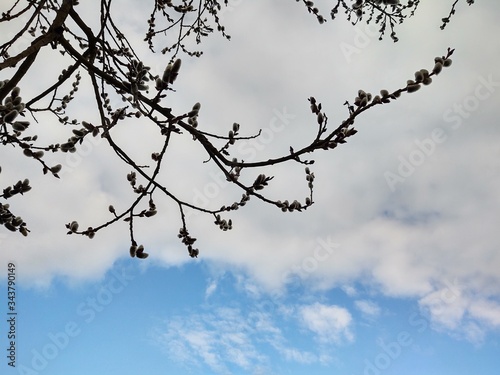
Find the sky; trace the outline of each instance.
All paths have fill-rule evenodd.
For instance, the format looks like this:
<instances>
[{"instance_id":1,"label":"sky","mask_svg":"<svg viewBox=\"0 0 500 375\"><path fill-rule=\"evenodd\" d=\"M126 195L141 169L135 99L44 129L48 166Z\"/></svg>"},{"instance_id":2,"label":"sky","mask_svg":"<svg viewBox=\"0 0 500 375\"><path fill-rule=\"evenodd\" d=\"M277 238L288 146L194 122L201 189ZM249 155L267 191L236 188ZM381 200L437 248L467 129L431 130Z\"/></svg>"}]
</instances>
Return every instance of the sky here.
<instances>
[{"instance_id":1,"label":"sky","mask_svg":"<svg viewBox=\"0 0 500 375\"><path fill-rule=\"evenodd\" d=\"M418 69L432 69L435 57L454 47L453 64L436 77L431 84L392 103L371 109L355 120L358 133L336 149L307 156L315 160L314 205L300 213L286 213L255 200L227 217L233 219L233 230L221 232L209 216L188 213L189 232L196 237L201 256L192 260L177 237L180 221L175 206L164 197L157 197L158 215L136 224L136 235L150 256L144 260L130 258L127 226L121 223L98 233L93 240L66 234L65 224L76 219L82 227L95 226L109 219L108 204L122 210L133 197L124 176L131 171L118 161L99 138L85 143L77 153L48 155L46 160L63 165L60 181L42 174L39 166L15 149L0 148L1 187L29 176L33 189L24 196L8 199L12 209L29 224L29 237L0 230L0 337L2 374L223 374L464 375L474 373L498 375L500 340L500 193L499 99L500 76L499 3L485 0L470 6L458 2L456 15L443 31L440 20L449 13L452 1L423 1L415 15L397 28L399 42L379 41L374 27L361 23L353 26L341 16L320 25L300 2L279 0L274 2L231 0L220 16L232 41L213 34L197 47L204 51L199 59L182 56L182 68L168 103L180 113L200 102L199 128L225 134L236 121L245 136L262 131L262 138L235 146L234 156L249 161L265 160L308 144L316 134L316 120L309 110L309 96L322 103L332 129L348 116L344 101L353 101L360 88L375 95L382 89L394 90L404 87ZM175 138L161 179L174 192L189 202L212 208L238 200L242 193L225 184L215 165L206 164L202 150L188 136ZM142 43L149 11L142 2L126 1L116 9L116 17L152 70L162 74L169 57L150 53ZM292 163L249 172L243 178L250 183L258 172L275 176L267 190L274 199L304 200L308 193L303 166ZM139 162L146 163L161 144L154 127L141 119L124 123L114 137ZM61 72L52 54L41 54L39 67L20 82L22 96L31 97ZM9 367L9 324L7 285L10 262L15 265L16 309L16 368ZM42 117L28 129L45 141L65 141L70 131ZM82 95L72 114L98 121L89 96ZM80 5L90 24L98 22L91 10ZM332 3L317 1L318 6L327 15ZM11 26L0 24L0 35L11 35ZM0 71L0 79L8 79L10 71Z\"/></svg>"}]
</instances>

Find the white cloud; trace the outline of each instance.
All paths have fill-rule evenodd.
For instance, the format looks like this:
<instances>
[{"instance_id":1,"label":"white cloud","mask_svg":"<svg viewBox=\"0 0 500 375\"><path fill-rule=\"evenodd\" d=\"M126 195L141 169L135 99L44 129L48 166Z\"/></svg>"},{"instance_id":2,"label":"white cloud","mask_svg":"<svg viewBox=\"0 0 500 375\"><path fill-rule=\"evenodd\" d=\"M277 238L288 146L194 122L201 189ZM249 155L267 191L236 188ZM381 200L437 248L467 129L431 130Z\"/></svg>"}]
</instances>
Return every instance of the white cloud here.
<instances>
[{"instance_id":1,"label":"white cloud","mask_svg":"<svg viewBox=\"0 0 500 375\"><path fill-rule=\"evenodd\" d=\"M212 280L207 287L205 293L205 298L207 299L216 291L217 287L217 281L213 280Z\"/></svg>"},{"instance_id":2,"label":"white cloud","mask_svg":"<svg viewBox=\"0 0 500 375\"><path fill-rule=\"evenodd\" d=\"M275 355L261 345L271 345L284 360L295 363L308 364L326 361L325 356L318 356L311 352L291 347L276 324L274 316L254 310L246 314L236 308L216 308L207 313L194 313L181 316L169 317L164 326L156 327L152 337L155 342L160 345L169 357L187 367L193 367L208 366L213 372L224 374L229 373L229 367L233 366L248 371L258 368L265 368L269 365L271 356Z\"/></svg>"},{"instance_id":3,"label":"white cloud","mask_svg":"<svg viewBox=\"0 0 500 375\"><path fill-rule=\"evenodd\" d=\"M477 318L494 327L500 328L500 303L489 300L480 300L474 302L470 307L470 313L473 317Z\"/></svg>"},{"instance_id":4,"label":"white cloud","mask_svg":"<svg viewBox=\"0 0 500 375\"><path fill-rule=\"evenodd\" d=\"M464 295L458 295L454 298L449 300L443 297L450 290L443 288L427 295L419 301L421 307L429 313L433 322L447 329L452 330L458 328L465 314L470 302Z\"/></svg>"},{"instance_id":5,"label":"white cloud","mask_svg":"<svg viewBox=\"0 0 500 375\"><path fill-rule=\"evenodd\" d=\"M467 104L482 76L499 81L497 65L500 48L498 40L481 43L485 30L496 36L500 31L494 15L498 13L498 2L479 4L460 10L444 32L437 30L440 19L448 10L444 3L423 2L416 16L400 27L400 43L380 42L373 36L349 64L339 49L342 42L353 43L357 35L352 26L340 19L320 26L300 5L242 2L223 15L233 39L230 43L215 36L204 41L202 59L184 58L176 94L169 97L174 108L188 109L197 101L201 101L200 127L211 132L225 132L232 122L241 122L242 135L252 134L268 126L285 106L294 116L285 127L251 149L260 160L308 142L315 134L314 119L310 113L307 97L314 94L323 104L332 128L347 115L343 102L352 99L360 87L375 93L381 88L397 88L413 75L413 71L432 64L434 56L442 54L451 42L457 49L452 66L433 80L432 85L381 108L376 108L357 120L358 134L333 152L315 155L315 206L300 214L286 214L253 201L243 209L233 213L234 230L220 233L209 218L195 216L189 221L191 234L199 239L200 259L237 273L243 270L252 281L246 281L247 292L259 297L257 285L273 290L282 290L290 273L302 275L302 286L327 289L343 285L360 285L375 289L384 295L415 298L434 320L450 330L458 330L468 318L470 338L499 326L497 301L500 296L498 213L500 205L500 149L498 145L498 87L492 87L491 96L460 118L461 127L455 129L444 117L448 110ZM128 168L114 161L102 142L85 155L61 183L41 175L37 165L2 146L2 181L16 181L28 173L34 187L23 199L12 198L12 209L23 216L32 230L26 239L9 232L0 238L2 248L15 250L0 253L2 264L13 258L23 267L23 283L47 285L56 276L81 280L101 277L119 257L128 256L127 226L105 229L92 240L65 235L64 223L78 218L85 227L109 220L108 204L123 205L131 194L124 178ZM172 190L191 203L198 192L211 191L203 198L216 207L226 194L240 195L212 175L217 170L200 162L205 157L193 142L182 139L172 146L172 157L165 180ZM150 254L148 261L171 266L191 261L176 236L180 221L174 206L158 202L159 214L136 227ZM428 138L437 127L446 131L447 138L391 192L384 178L384 171L397 171L401 157L407 159L418 147L415 142ZM290 165L269 170L278 172L269 189L278 200L305 196L303 166ZM141 160L149 160L151 141L160 142L154 130L137 129L134 122L122 130L117 138ZM455 279L464 285L461 294L452 305L440 300L444 281ZM55 61L45 65L46 75L26 77L41 87L21 87L26 98L47 83L38 81L60 73ZM341 244L330 253L315 253L317 237ZM44 129L43 137L61 139L60 128L42 122L31 129ZM165 65L165 56L161 55L150 58L152 69L161 72ZM128 12L121 21L135 28L137 12ZM75 111L92 117L85 98ZM135 49L139 55L151 57L146 47ZM260 28L248 32L257 15ZM207 298L216 290L216 284L207 286ZM346 287L346 293L354 297L355 287ZM337 335L348 337L339 324ZM435 30L427 26L431 20L436 23ZM321 59L315 57L321 47Z\"/></svg>"},{"instance_id":6,"label":"white cloud","mask_svg":"<svg viewBox=\"0 0 500 375\"><path fill-rule=\"evenodd\" d=\"M355 303L356 308L360 310L365 316L372 317L377 317L379 316L381 312L381 308L373 301L367 300L356 300Z\"/></svg>"},{"instance_id":7,"label":"white cloud","mask_svg":"<svg viewBox=\"0 0 500 375\"><path fill-rule=\"evenodd\" d=\"M465 288L448 283L448 285L423 297L419 302L420 306L424 312L428 313L434 328L448 332L454 336L466 339L475 343L481 343L486 336L489 330L493 330L498 331L500 327L500 304L493 300L485 298L484 291L478 291L475 293L464 293Z\"/></svg>"},{"instance_id":8,"label":"white cloud","mask_svg":"<svg viewBox=\"0 0 500 375\"><path fill-rule=\"evenodd\" d=\"M357 292L356 288L350 285L345 285L341 287L343 288L342 289L348 296L352 297L356 296L358 292Z\"/></svg>"},{"instance_id":9,"label":"white cloud","mask_svg":"<svg viewBox=\"0 0 500 375\"><path fill-rule=\"evenodd\" d=\"M152 336L162 346L170 358L179 362L188 367L206 365L216 372L223 374L230 373L227 364L235 365L246 370L250 369L252 365L265 364L267 358L258 352L252 341L248 325L241 318L239 311L229 309L217 310L214 314L193 314L184 318L179 316L169 319L165 327L157 327L157 332ZM186 354L179 356L179 348L183 348Z\"/></svg>"},{"instance_id":10,"label":"white cloud","mask_svg":"<svg viewBox=\"0 0 500 375\"><path fill-rule=\"evenodd\" d=\"M318 303L314 303L314 304L301 307L300 312L303 323L308 329L315 333L321 342L330 343L340 343L344 341L350 342L354 340L354 336L351 331L352 317L347 309L334 305L326 305Z\"/></svg>"},{"instance_id":11,"label":"white cloud","mask_svg":"<svg viewBox=\"0 0 500 375\"><path fill-rule=\"evenodd\" d=\"M318 362L318 357L314 354L309 352L305 352L292 348L283 348L276 344L276 349L283 355L285 359L289 361L294 362L301 364L310 364Z\"/></svg>"}]
</instances>

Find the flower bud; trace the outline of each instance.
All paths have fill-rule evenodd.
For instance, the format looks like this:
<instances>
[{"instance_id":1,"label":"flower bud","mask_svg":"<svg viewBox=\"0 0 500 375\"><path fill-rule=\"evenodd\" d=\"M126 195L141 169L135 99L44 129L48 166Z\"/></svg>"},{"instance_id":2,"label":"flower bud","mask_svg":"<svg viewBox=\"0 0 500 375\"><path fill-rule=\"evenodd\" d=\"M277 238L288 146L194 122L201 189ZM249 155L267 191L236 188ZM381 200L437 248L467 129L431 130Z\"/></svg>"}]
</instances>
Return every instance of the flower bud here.
<instances>
[{"instance_id":1,"label":"flower bud","mask_svg":"<svg viewBox=\"0 0 500 375\"><path fill-rule=\"evenodd\" d=\"M437 57L434 59L435 63L439 63L443 64L444 63L444 59L441 57Z\"/></svg>"},{"instance_id":2,"label":"flower bud","mask_svg":"<svg viewBox=\"0 0 500 375\"><path fill-rule=\"evenodd\" d=\"M79 225L76 221L72 221L74 222L71 222L70 226L70 230L73 232L76 232L78 229Z\"/></svg>"},{"instance_id":3,"label":"flower bud","mask_svg":"<svg viewBox=\"0 0 500 375\"><path fill-rule=\"evenodd\" d=\"M414 84L407 86L407 92L410 93L414 92L420 89L421 85L417 83L418 84Z\"/></svg>"},{"instance_id":4,"label":"flower bud","mask_svg":"<svg viewBox=\"0 0 500 375\"><path fill-rule=\"evenodd\" d=\"M10 123L15 120L19 113L16 109L12 110L5 115L3 119L5 123Z\"/></svg>"},{"instance_id":5,"label":"flower bud","mask_svg":"<svg viewBox=\"0 0 500 375\"><path fill-rule=\"evenodd\" d=\"M433 69L433 73L437 75L441 72L443 65L441 62L436 62L436 63Z\"/></svg>"},{"instance_id":6,"label":"flower bud","mask_svg":"<svg viewBox=\"0 0 500 375\"><path fill-rule=\"evenodd\" d=\"M166 68L163 74L162 79L163 82L167 83L169 82L169 78L172 70L172 65L173 64L169 63Z\"/></svg>"},{"instance_id":7,"label":"flower bud","mask_svg":"<svg viewBox=\"0 0 500 375\"><path fill-rule=\"evenodd\" d=\"M20 93L20 88L16 86L16 88L15 86L11 93L11 96L14 98L18 97Z\"/></svg>"},{"instance_id":8,"label":"flower bud","mask_svg":"<svg viewBox=\"0 0 500 375\"><path fill-rule=\"evenodd\" d=\"M51 170L50 171L54 174L56 174L61 171L62 167L61 163L56 165L49 169Z\"/></svg>"},{"instance_id":9,"label":"flower bud","mask_svg":"<svg viewBox=\"0 0 500 375\"><path fill-rule=\"evenodd\" d=\"M29 124L29 122L25 121L17 121L13 123L12 122L12 126L15 131L21 131L19 132L26 130L26 129Z\"/></svg>"},{"instance_id":10,"label":"flower bud","mask_svg":"<svg viewBox=\"0 0 500 375\"><path fill-rule=\"evenodd\" d=\"M178 73L181 65L181 59L177 59L172 66L172 72L174 73Z\"/></svg>"},{"instance_id":11,"label":"flower bud","mask_svg":"<svg viewBox=\"0 0 500 375\"><path fill-rule=\"evenodd\" d=\"M132 245L129 250L130 251L130 255L131 257L135 257L137 249L137 246L133 245Z\"/></svg>"}]
</instances>

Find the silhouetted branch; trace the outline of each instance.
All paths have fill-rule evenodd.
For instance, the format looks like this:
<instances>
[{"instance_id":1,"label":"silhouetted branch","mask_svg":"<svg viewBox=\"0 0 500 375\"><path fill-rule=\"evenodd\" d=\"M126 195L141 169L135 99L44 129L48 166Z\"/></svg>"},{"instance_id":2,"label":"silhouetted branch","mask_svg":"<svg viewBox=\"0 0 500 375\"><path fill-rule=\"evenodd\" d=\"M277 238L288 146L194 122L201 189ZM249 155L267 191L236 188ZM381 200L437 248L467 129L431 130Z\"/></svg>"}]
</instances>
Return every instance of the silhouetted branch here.
<instances>
[{"instance_id":1,"label":"silhouetted branch","mask_svg":"<svg viewBox=\"0 0 500 375\"><path fill-rule=\"evenodd\" d=\"M432 70L420 69L406 84L391 92L383 89L376 96L360 89L353 101L346 100L347 116L334 127L315 97L308 98L315 125L310 141L297 148L290 147L288 153L264 160L248 162L232 156L232 151L239 142L258 138L262 133L244 135L236 122L222 135L198 129L201 103L194 103L190 111L181 113L163 104L172 91L176 78L182 73L180 52L195 57L201 56L201 51L191 51L187 46L192 38L196 44L215 30L230 39L220 21L220 10L226 5L214 0L184 1L156 0L148 22L148 30L144 40L153 52L156 38L162 36L162 53L170 53L170 60L163 72L154 72L138 55L126 36L114 22L111 12L112 0L101 0L99 9L100 29L91 29L78 11L78 0L31 2L16 13L16 4L1 16L0 23L16 19L21 15L31 12L27 23L9 40L0 45L0 69L15 69L10 80L0 81L0 139L2 143L22 150L23 155L34 159L41 164L42 171L58 178L62 165L48 166L44 160L44 152L75 152L87 137L102 137L114 152L118 160L130 167L130 172L125 176L135 197L126 204L120 202L107 208L112 217L105 222L82 229L76 220L66 224L69 234L78 234L92 238L100 231L120 221L128 222L130 242L130 255L143 259L148 256L143 245L138 244L134 230L135 220L151 218L157 214L156 200L159 194L174 202L178 207L181 225L178 235L191 257L197 257L200 251L193 246L197 239L189 234L186 210L193 210L209 215L221 231L231 230L234 222L222 215L245 207L253 197L276 207L285 212L304 211L314 203L313 194L315 175L310 169L315 160L303 158L308 154L321 150L332 150L358 132L353 126L358 117L373 107L391 103L404 94L411 93L432 82L432 78L451 63L452 48L444 56L436 57ZM167 151L176 138L187 136L207 153L206 163L213 163L224 175L228 183L241 190L241 198L218 207L205 208L186 201L174 194L158 181ZM404 6L397 0L366 1L358 0L351 6L339 0L330 13L333 20L341 5L349 21L355 23L363 19L380 25L380 38L390 27L392 40L396 41L395 26L414 14L420 1L408 1ZM151 155L151 166L139 165L115 139L115 131L125 119L144 118L156 127L163 141L161 149ZM275 178L262 173L253 173L252 169L285 163L294 162L304 165L308 194L304 200L270 197L267 189ZM18 83L35 65L40 51L50 46L67 64L58 77L40 92L27 100L21 98ZM31 122L19 118L29 113L34 119L36 113L44 113L54 117L63 125L70 127L72 134L66 141L48 145L39 143L37 136L23 136ZM70 107L78 102L78 91L83 76L90 81L95 110L98 116L97 124L86 118L69 118ZM0 203L0 223L9 230L28 235L26 223L11 212L8 204ZM27 179L4 189L1 199L28 192L31 188ZM9 52L26 33L32 37L32 44L10 58ZM303 1L306 9L322 23L326 21L312 1ZM125 103L120 108L111 104L111 97L121 98ZM454 12L458 0L453 3L449 18ZM243 174L251 182L243 183Z\"/></svg>"}]
</instances>

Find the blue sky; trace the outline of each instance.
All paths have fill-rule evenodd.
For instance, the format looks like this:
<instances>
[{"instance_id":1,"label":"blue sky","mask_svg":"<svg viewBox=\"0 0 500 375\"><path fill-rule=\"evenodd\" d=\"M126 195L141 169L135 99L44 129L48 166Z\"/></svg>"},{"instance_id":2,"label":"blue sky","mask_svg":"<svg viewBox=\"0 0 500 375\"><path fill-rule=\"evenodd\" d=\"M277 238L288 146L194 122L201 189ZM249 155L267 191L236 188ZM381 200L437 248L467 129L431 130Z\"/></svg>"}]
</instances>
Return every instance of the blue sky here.
<instances>
[{"instance_id":1,"label":"blue sky","mask_svg":"<svg viewBox=\"0 0 500 375\"><path fill-rule=\"evenodd\" d=\"M479 346L433 330L430 318L421 312L414 301L384 297L361 286L311 293L308 285L297 285L284 293L258 295L248 291L248 278L225 273L216 279L202 262L168 270L154 267L142 270L132 261L127 259L116 263L100 281L72 287L61 280L55 280L50 288L42 292L23 288L18 291L19 362L18 373L83 374L100 371L124 374L145 373L149 374L178 373L209 374L307 374L414 374L427 373L432 374L453 373L458 375L474 373L495 374L498 357L498 335L489 334ZM342 310L347 313L349 320L341 325ZM337 315L337 325L327 319ZM4 374L17 372L9 370Z\"/></svg>"},{"instance_id":2,"label":"blue sky","mask_svg":"<svg viewBox=\"0 0 500 375\"><path fill-rule=\"evenodd\" d=\"M191 260L177 237L179 218L175 205L163 198L157 198L158 215L136 224L137 237L151 255L144 261L130 258L127 225L118 224L89 239L66 235L64 224L76 219L85 227L109 220L108 204L122 210L133 196L124 178L130 169L118 163L99 137L87 143L77 153L46 156L54 163L62 163L61 181L43 176L36 164L13 149L0 148L1 187L29 175L33 188L26 196L8 200L33 231L25 238L6 231L0 232L0 278L5 286L8 262L16 263L17 299L17 369L9 368L5 356L0 363L2 374L245 374L439 375L498 374L500 335L500 262L498 224L500 217L499 72L500 48L498 19L499 3L484 0L470 7L460 3L456 14L444 31L439 31L440 19L448 14L452 1L423 1L415 16L398 28L400 42L379 41L375 31L364 24L353 26L341 18L320 26L299 1L253 2L232 0L221 16L232 41L213 35L201 44L204 54L199 60L185 57L168 105L180 112L189 111L195 102L201 102L199 127L224 134L235 121L246 136L262 130L261 139L242 143L232 152L247 161L266 160L304 145L317 132L307 99L312 95L321 103L333 127L347 116L344 100L353 100L360 88L372 92L403 87L417 69L432 69L435 58L456 47L452 66L433 79L433 83L386 106L371 110L355 122L358 134L332 152L314 154L315 205L300 214L286 214L255 201L230 215L234 229L220 232L208 216L187 212L190 233L199 240L200 258ZM242 193L225 184L215 166L202 163L207 157L189 137L178 137L172 145L162 181L186 201L212 208L238 200ZM141 120L129 120L115 130L114 139L139 162L147 162L160 143L156 130ZM288 164L257 172L276 175L267 191L274 199L303 199L308 193L302 165ZM141 43L149 10L140 2L124 0L115 17L136 43ZM41 53L41 67L19 83L25 97L39 93L67 64ZM48 143L67 139L59 125L42 116L29 127ZM97 122L89 96L83 96L69 114ZM7 352L6 291L4 286L0 300L0 346ZM137 48L154 72L163 72L168 57ZM94 10L81 3L81 15L95 23ZM330 2L316 2L327 14ZM1 24L0 34L14 32ZM241 179L254 181L251 171ZM19 39L19 50L30 41ZM120 98L113 98L113 105L123 105ZM2 81L12 72L0 71Z\"/></svg>"}]
</instances>

